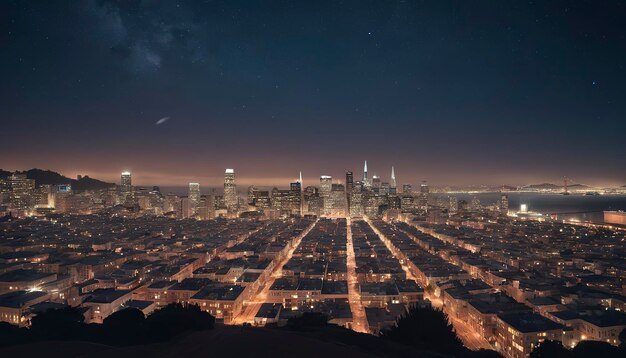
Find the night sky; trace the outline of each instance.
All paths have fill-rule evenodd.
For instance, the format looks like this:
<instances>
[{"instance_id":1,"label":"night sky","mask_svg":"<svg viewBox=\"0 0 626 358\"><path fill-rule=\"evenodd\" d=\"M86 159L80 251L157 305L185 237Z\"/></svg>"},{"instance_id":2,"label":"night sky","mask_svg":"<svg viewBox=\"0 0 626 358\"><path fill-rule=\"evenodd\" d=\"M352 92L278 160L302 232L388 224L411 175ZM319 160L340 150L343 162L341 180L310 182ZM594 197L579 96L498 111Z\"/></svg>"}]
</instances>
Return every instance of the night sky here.
<instances>
[{"instance_id":1,"label":"night sky","mask_svg":"<svg viewBox=\"0 0 626 358\"><path fill-rule=\"evenodd\" d=\"M363 160L367 158L370 171L387 179L394 164L399 184L427 180L433 185L464 184L524 184L559 180L564 176L585 184L626 184L626 2L620 1L319 1L43 1L0 1L0 168L11 170L36 167L55 170L70 176L81 174L118 182L121 170L131 170L137 184L183 185L192 180L205 185L219 185L225 167L235 167L239 184L285 185L302 171L307 185L324 173L341 179L345 170L353 170L360 180Z\"/></svg>"}]
</instances>

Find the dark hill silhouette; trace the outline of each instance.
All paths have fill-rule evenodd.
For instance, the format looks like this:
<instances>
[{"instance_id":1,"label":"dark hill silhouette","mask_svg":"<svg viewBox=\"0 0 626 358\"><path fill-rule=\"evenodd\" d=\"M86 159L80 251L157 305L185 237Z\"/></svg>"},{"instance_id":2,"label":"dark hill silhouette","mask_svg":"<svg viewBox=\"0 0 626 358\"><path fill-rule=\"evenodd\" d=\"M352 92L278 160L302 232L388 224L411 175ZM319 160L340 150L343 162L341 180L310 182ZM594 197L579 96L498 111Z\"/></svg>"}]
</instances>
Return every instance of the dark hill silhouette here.
<instances>
[{"instance_id":1,"label":"dark hill silhouette","mask_svg":"<svg viewBox=\"0 0 626 358\"><path fill-rule=\"evenodd\" d=\"M101 181L96 179L91 178L88 176L84 176L78 180L72 180L72 186L73 190L79 191L92 190L101 190L110 188L115 186L115 184Z\"/></svg>"},{"instance_id":2,"label":"dark hill silhouette","mask_svg":"<svg viewBox=\"0 0 626 358\"><path fill-rule=\"evenodd\" d=\"M26 174L27 178L36 180L35 181L36 186L45 185L56 185L67 184L71 185L74 191L99 190L110 188L115 186L115 184L106 182L91 178L88 176L84 176L80 179L72 179L50 170L44 170L36 168L24 171L17 171L21 174ZM8 178L10 175L14 173L0 169L0 178Z\"/></svg>"},{"instance_id":3,"label":"dark hill silhouette","mask_svg":"<svg viewBox=\"0 0 626 358\"><path fill-rule=\"evenodd\" d=\"M411 357L420 358L451 357L432 352L422 351L393 342L386 342L375 336L358 333L331 325L325 328L318 328L312 332L298 332L285 329L236 326L219 326L214 329L184 333L169 341L129 346L115 346L75 341L53 341L37 342L0 349L0 357L29 357L66 358L70 357L123 358L151 357L157 358L198 357L267 357L334 358L361 357L365 358L382 357ZM71 356L66 352L72 352Z\"/></svg>"},{"instance_id":4,"label":"dark hill silhouette","mask_svg":"<svg viewBox=\"0 0 626 358\"><path fill-rule=\"evenodd\" d=\"M541 184L533 184L522 187L528 189L547 190L559 190L564 188L563 184L543 183ZM579 189L590 188L589 186L582 184L578 184L574 183L568 185L569 190L570 189Z\"/></svg>"},{"instance_id":5,"label":"dark hill silhouette","mask_svg":"<svg viewBox=\"0 0 626 358\"><path fill-rule=\"evenodd\" d=\"M564 186L562 185L558 185L550 183L543 183L541 184L533 184L525 186L524 188L534 189L553 190L560 189Z\"/></svg>"}]
</instances>

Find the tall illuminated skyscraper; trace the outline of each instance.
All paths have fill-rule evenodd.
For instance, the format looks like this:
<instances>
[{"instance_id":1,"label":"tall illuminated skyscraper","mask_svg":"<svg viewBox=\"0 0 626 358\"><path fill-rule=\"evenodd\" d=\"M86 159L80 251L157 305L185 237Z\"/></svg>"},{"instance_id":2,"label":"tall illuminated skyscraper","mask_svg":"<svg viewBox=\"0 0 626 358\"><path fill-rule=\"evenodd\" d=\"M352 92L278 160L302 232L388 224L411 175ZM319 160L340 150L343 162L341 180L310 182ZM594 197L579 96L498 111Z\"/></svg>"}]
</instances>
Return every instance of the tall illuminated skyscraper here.
<instances>
[{"instance_id":1,"label":"tall illuminated skyscraper","mask_svg":"<svg viewBox=\"0 0 626 358\"><path fill-rule=\"evenodd\" d=\"M238 202L236 186L235 181L235 174L234 169L226 169L224 179L224 201L227 209L229 213L237 213L237 206Z\"/></svg>"},{"instance_id":2,"label":"tall illuminated skyscraper","mask_svg":"<svg viewBox=\"0 0 626 358\"><path fill-rule=\"evenodd\" d=\"M345 187L347 202L347 211L350 212L350 210L351 196L353 191L354 185L353 172L351 171L346 171L346 187Z\"/></svg>"},{"instance_id":3,"label":"tall illuminated skyscraper","mask_svg":"<svg viewBox=\"0 0 626 358\"><path fill-rule=\"evenodd\" d=\"M121 178L120 193L121 199L122 201L126 201L128 199L132 196L132 180L131 173L127 171L121 173Z\"/></svg>"},{"instance_id":4,"label":"tall illuminated skyscraper","mask_svg":"<svg viewBox=\"0 0 626 358\"><path fill-rule=\"evenodd\" d=\"M300 185L300 215L303 215L304 213L304 193L303 188L304 190L303 183L302 173L300 170L299 175L299 179L298 181Z\"/></svg>"},{"instance_id":5,"label":"tall illuminated skyscraper","mask_svg":"<svg viewBox=\"0 0 626 358\"><path fill-rule=\"evenodd\" d=\"M378 192L381 186L381 180L379 176L375 175L373 175L372 179L372 183L371 185L374 189L377 193Z\"/></svg>"},{"instance_id":6,"label":"tall illuminated skyscraper","mask_svg":"<svg viewBox=\"0 0 626 358\"><path fill-rule=\"evenodd\" d=\"M428 209L429 193L429 187L426 181L422 181L421 185L420 186L420 192L419 197L418 204L421 210L427 211Z\"/></svg>"},{"instance_id":7,"label":"tall illuminated skyscraper","mask_svg":"<svg viewBox=\"0 0 626 358\"><path fill-rule=\"evenodd\" d=\"M325 215L330 215L332 208L332 202L331 198L332 188L332 177L327 175L322 175L320 178L320 191L319 191L323 209L322 213Z\"/></svg>"},{"instance_id":8,"label":"tall illuminated skyscraper","mask_svg":"<svg viewBox=\"0 0 626 358\"><path fill-rule=\"evenodd\" d=\"M290 191L288 197L289 207L291 211L291 214L297 213L298 215L302 215L302 187L300 179L298 181L290 183Z\"/></svg>"},{"instance_id":9,"label":"tall illuminated skyscraper","mask_svg":"<svg viewBox=\"0 0 626 358\"><path fill-rule=\"evenodd\" d=\"M392 166L391 174L390 187L390 191L389 189L390 194L396 194L397 189L397 185L396 180L394 167Z\"/></svg>"},{"instance_id":10,"label":"tall illuminated skyscraper","mask_svg":"<svg viewBox=\"0 0 626 358\"><path fill-rule=\"evenodd\" d=\"M189 194L188 192L189 203L191 214L192 215L193 215L197 214L200 201L201 194L200 193L200 187L199 183L189 183Z\"/></svg>"}]
</instances>

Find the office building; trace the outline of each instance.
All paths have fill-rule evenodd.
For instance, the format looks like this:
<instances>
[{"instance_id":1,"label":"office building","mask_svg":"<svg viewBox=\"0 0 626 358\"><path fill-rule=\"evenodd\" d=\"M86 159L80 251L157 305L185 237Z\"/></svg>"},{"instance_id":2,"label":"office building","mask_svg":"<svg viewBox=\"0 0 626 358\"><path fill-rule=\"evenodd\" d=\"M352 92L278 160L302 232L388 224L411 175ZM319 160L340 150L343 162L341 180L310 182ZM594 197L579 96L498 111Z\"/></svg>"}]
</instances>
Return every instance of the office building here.
<instances>
[{"instance_id":1,"label":"office building","mask_svg":"<svg viewBox=\"0 0 626 358\"><path fill-rule=\"evenodd\" d=\"M121 173L121 181L120 192L125 194L133 192L132 191L132 178L131 173L126 171Z\"/></svg>"},{"instance_id":2,"label":"office building","mask_svg":"<svg viewBox=\"0 0 626 358\"><path fill-rule=\"evenodd\" d=\"M353 172L351 171L346 171L346 190L347 204L347 208L348 212L350 212L351 202L351 196L353 191L354 185Z\"/></svg>"},{"instance_id":3,"label":"office building","mask_svg":"<svg viewBox=\"0 0 626 358\"><path fill-rule=\"evenodd\" d=\"M12 207L19 210L27 210L34 206L34 200L35 180L26 178L26 174L20 174L14 173L9 178L9 185L10 189L9 200Z\"/></svg>"},{"instance_id":4,"label":"office building","mask_svg":"<svg viewBox=\"0 0 626 358\"><path fill-rule=\"evenodd\" d=\"M327 175L322 175L320 178L320 187L319 191L320 197L322 201L322 209L323 207L322 214L325 215L330 215L332 208L331 191L332 193L332 177Z\"/></svg>"},{"instance_id":5,"label":"office building","mask_svg":"<svg viewBox=\"0 0 626 358\"><path fill-rule=\"evenodd\" d=\"M236 214L238 210L238 202L237 191L235 181L235 174L234 169L226 169L224 177L224 202L227 210L229 214Z\"/></svg>"},{"instance_id":6,"label":"office building","mask_svg":"<svg viewBox=\"0 0 626 358\"><path fill-rule=\"evenodd\" d=\"M189 194L188 192L189 203L191 210L191 214L192 216L196 214L197 214L200 202L200 187L199 183L189 183Z\"/></svg>"}]
</instances>

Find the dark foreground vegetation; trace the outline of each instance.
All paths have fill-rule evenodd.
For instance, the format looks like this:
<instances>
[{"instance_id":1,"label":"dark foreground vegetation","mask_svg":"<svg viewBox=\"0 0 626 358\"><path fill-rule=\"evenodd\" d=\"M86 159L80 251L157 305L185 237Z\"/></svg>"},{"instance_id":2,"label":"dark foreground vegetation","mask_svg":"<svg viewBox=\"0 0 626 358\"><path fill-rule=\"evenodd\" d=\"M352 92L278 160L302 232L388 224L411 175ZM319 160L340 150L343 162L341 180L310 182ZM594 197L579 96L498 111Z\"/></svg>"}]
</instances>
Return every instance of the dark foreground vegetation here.
<instances>
[{"instance_id":1,"label":"dark foreground vegetation","mask_svg":"<svg viewBox=\"0 0 626 358\"><path fill-rule=\"evenodd\" d=\"M86 324L82 313L78 308L70 307L62 309L50 310L33 317L30 328L20 328L4 323L0 323L0 346L30 343L40 341L84 341L116 346L122 346L142 344L166 341L184 332L212 329L215 321L214 317L193 305L170 304L147 317L139 310L132 308L123 309L107 317L102 324Z\"/></svg>"},{"instance_id":2,"label":"dark foreground vegetation","mask_svg":"<svg viewBox=\"0 0 626 358\"><path fill-rule=\"evenodd\" d=\"M414 347L423 350L428 350L457 357L501 357L496 351L488 350L473 351L464 347L461 341L455 333L452 324L449 323L447 315L443 311L426 307L422 308L413 305L398 321L396 325L382 334L382 338Z\"/></svg>"},{"instance_id":3,"label":"dark foreground vegetation","mask_svg":"<svg viewBox=\"0 0 626 358\"><path fill-rule=\"evenodd\" d=\"M579 343L572 349L564 348L560 341L547 341L540 344L536 349L531 352L530 357L533 358L587 358L585 357L601 358L626 357L626 345L624 342L618 347L609 344L609 343L597 341L583 341ZM626 341L626 330L620 334L621 343Z\"/></svg>"},{"instance_id":4,"label":"dark foreground vegetation","mask_svg":"<svg viewBox=\"0 0 626 358\"><path fill-rule=\"evenodd\" d=\"M477 357L501 357L497 352L490 350L473 351L464 347L461 341L456 335L452 325L448 321L446 314L441 311L427 307L423 308L413 306L398 320L397 325L388 330L373 341L359 338L365 335L355 333L353 338L348 335L341 338L347 344L361 347L365 351L387 356L413 356L417 352L428 352L447 356L472 358ZM285 328L292 331L303 332L309 335L316 334L322 328L331 329L327 323L327 319L324 315L317 313L306 313L301 316L290 320ZM372 343L376 346L367 346ZM400 348L407 347L406 351Z\"/></svg>"},{"instance_id":5,"label":"dark foreground vegetation","mask_svg":"<svg viewBox=\"0 0 626 358\"><path fill-rule=\"evenodd\" d=\"M185 352L206 352L211 356L257 354L262 356L271 355L278 357L299 355L304 358L320 356L304 347L318 347L326 358L351 356L364 357L500 357L495 351L488 350L472 351L464 347L443 311L429 308L411 307L398 321L396 325L378 337L362 334L327 323L328 319L325 315L317 313L306 313L290 320L284 328L262 328L229 326L214 330L215 318L193 305L170 304L145 318L141 311L134 309L124 309L108 317L103 324L85 324L81 310L74 308L47 311L33 318L31 327L27 329L0 323L0 347L16 346L21 356L39 356L44 350L57 348L60 343L63 350L80 350L80 342L87 342L106 346L88 348L104 350L100 354L94 351L86 356L114 356L118 358L148 355L156 358L176 356ZM558 342L543 342L530 357L576 358L581 357L626 357L624 344L618 348L602 342L581 342L572 350L566 349ZM87 355L82 354L64 354L64 358ZM0 349L0 356L14 351ZM620 337L622 342L626 341L623 331ZM33 347L30 351L24 347Z\"/></svg>"}]
</instances>

